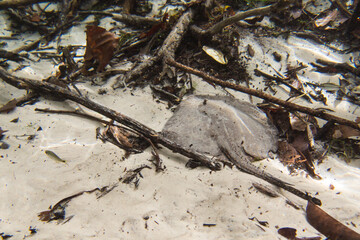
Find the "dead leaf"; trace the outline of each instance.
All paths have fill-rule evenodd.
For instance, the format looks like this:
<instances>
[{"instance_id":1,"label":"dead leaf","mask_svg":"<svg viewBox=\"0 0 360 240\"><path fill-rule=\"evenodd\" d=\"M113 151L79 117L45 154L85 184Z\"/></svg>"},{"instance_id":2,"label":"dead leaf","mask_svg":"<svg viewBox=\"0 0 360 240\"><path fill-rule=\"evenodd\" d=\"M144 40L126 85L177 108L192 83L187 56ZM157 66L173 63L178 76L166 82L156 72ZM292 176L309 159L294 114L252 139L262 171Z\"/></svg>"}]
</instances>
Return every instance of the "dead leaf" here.
<instances>
[{"instance_id":1,"label":"dead leaf","mask_svg":"<svg viewBox=\"0 0 360 240\"><path fill-rule=\"evenodd\" d=\"M356 129L352 128L348 126L342 125L337 125L335 126L334 127L334 132L332 136L334 138L347 138L356 137L360 137L360 131Z\"/></svg>"},{"instance_id":2,"label":"dead leaf","mask_svg":"<svg viewBox=\"0 0 360 240\"><path fill-rule=\"evenodd\" d=\"M306 237L300 238L296 237L297 233L296 234L297 230L293 228L286 227L284 228L280 228L278 231L279 234L290 240L321 240L321 237Z\"/></svg>"},{"instance_id":3,"label":"dead leaf","mask_svg":"<svg viewBox=\"0 0 360 240\"><path fill-rule=\"evenodd\" d=\"M330 11L326 14L327 15L321 18L318 18L315 22L315 26L319 28L319 27L323 27L327 25L330 21L332 21L336 18L339 13L338 9L336 7L334 10Z\"/></svg>"},{"instance_id":4,"label":"dead leaf","mask_svg":"<svg viewBox=\"0 0 360 240\"><path fill-rule=\"evenodd\" d=\"M130 153L140 153L149 146L149 142L139 135L123 127L114 125L109 125L101 134L99 133L98 132L97 137L104 141L108 141L114 144Z\"/></svg>"},{"instance_id":5,"label":"dead leaf","mask_svg":"<svg viewBox=\"0 0 360 240\"><path fill-rule=\"evenodd\" d=\"M119 38L113 33L106 31L106 29L96 26L87 26L86 34L87 36L87 42L85 54L84 56L85 62L88 65L92 63L95 59L98 63L96 71L99 72L103 71L106 66L112 58L115 50L118 45Z\"/></svg>"},{"instance_id":6,"label":"dead leaf","mask_svg":"<svg viewBox=\"0 0 360 240\"><path fill-rule=\"evenodd\" d=\"M214 59L216 61L224 65L228 63L228 61L222 52L216 49L211 48L207 46L203 46L202 48L204 52Z\"/></svg>"},{"instance_id":7,"label":"dead leaf","mask_svg":"<svg viewBox=\"0 0 360 240\"><path fill-rule=\"evenodd\" d=\"M279 141L278 147L279 157L281 162L287 165L290 164L295 164L299 162L303 162L307 160L303 158L303 156L298 153L298 152L292 145L285 141L281 141L280 143Z\"/></svg>"},{"instance_id":8,"label":"dead leaf","mask_svg":"<svg viewBox=\"0 0 360 240\"><path fill-rule=\"evenodd\" d=\"M284 237L288 239L294 239L296 238L296 234L297 230L293 228L286 227L284 228L280 228L278 231L279 234Z\"/></svg>"},{"instance_id":9,"label":"dead leaf","mask_svg":"<svg viewBox=\"0 0 360 240\"><path fill-rule=\"evenodd\" d=\"M40 16L36 13L35 13L31 16L30 21L35 22L40 22L41 20Z\"/></svg>"},{"instance_id":10,"label":"dead leaf","mask_svg":"<svg viewBox=\"0 0 360 240\"><path fill-rule=\"evenodd\" d=\"M255 55L255 51L254 50L250 44L248 44L247 49L248 54L251 58L252 57Z\"/></svg>"},{"instance_id":11,"label":"dead leaf","mask_svg":"<svg viewBox=\"0 0 360 240\"><path fill-rule=\"evenodd\" d=\"M334 240L360 240L360 234L359 234L341 223L337 220L325 212L320 208L313 203L309 201L306 210L306 216L307 220L314 228L327 237Z\"/></svg>"}]
</instances>

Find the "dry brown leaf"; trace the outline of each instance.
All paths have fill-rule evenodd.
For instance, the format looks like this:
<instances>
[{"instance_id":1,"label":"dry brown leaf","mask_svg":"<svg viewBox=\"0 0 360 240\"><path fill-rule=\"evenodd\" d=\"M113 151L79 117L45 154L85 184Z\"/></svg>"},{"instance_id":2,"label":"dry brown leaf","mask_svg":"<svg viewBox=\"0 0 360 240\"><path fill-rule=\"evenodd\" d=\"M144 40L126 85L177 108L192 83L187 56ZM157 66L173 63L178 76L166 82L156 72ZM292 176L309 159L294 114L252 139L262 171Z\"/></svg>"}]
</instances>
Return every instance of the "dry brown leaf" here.
<instances>
[{"instance_id":1,"label":"dry brown leaf","mask_svg":"<svg viewBox=\"0 0 360 240\"><path fill-rule=\"evenodd\" d=\"M332 137L335 138L345 138L356 137L360 137L360 131L356 129L352 128L348 126L342 125L336 125L334 128L334 132Z\"/></svg>"},{"instance_id":2,"label":"dry brown leaf","mask_svg":"<svg viewBox=\"0 0 360 240\"><path fill-rule=\"evenodd\" d=\"M306 161L306 159L304 159L292 145L285 141L281 141L278 145L278 149L280 161L284 163L285 164L295 164L298 162Z\"/></svg>"},{"instance_id":3,"label":"dry brown leaf","mask_svg":"<svg viewBox=\"0 0 360 240\"><path fill-rule=\"evenodd\" d=\"M41 20L40 16L36 13L35 13L31 16L30 21L35 22L40 22Z\"/></svg>"},{"instance_id":4,"label":"dry brown leaf","mask_svg":"<svg viewBox=\"0 0 360 240\"><path fill-rule=\"evenodd\" d=\"M286 227L284 228L280 228L278 231L279 234L290 240L321 240L321 237L306 237L300 238L296 237L297 233L296 234L297 230L293 228Z\"/></svg>"},{"instance_id":5,"label":"dry brown leaf","mask_svg":"<svg viewBox=\"0 0 360 240\"><path fill-rule=\"evenodd\" d=\"M284 228L280 228L278 231L279 234L284 237L288 239L294 239L296 238L296 234L297 230L293 228L286 227Z\"/></svg>"},{"instance_id":6,"label":"dry brown leaf","mask_svg":"<svg viewBox=\"0 0 360 240\"><path fill-rule=\"evenodd\" d=\"M309 201L306 210L306 216L307 220L314 228L327 237L333 240L360 240L360 234L359 234L341 223L337 220L325 212L320 208L313 203Z\"/></svg>"},{"instance_id":7,"label":"dry brown leaf","mask_svg":"<svg viewBox=\"0 0 360 240\"><path fill-rule=\"evenodd\" d=\"M113 56L114 52L117 46L119 38L113 33L106 31L106 29L96 26L87 26L86 34L87 36L87 40L86 51L84 57L86 64L92 63L95 59L99 64L96 70L98 72L102 72Z\"/></svg>"}]
</instances>

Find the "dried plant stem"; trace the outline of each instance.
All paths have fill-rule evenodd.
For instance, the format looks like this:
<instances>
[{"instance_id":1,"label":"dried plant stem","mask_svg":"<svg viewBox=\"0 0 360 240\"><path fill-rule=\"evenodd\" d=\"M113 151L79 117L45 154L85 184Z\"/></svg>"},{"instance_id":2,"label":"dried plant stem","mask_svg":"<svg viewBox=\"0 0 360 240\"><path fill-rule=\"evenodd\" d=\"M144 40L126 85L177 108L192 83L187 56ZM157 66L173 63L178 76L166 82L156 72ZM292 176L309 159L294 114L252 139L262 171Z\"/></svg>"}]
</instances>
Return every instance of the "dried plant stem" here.
<instances>
[{"instance_id":1,"label":"dried plant stem","mask_svg":"<svg viewBox=\"0 0 360 240\"><path fill-rule=\"evenodd\" d=\"M0 66L0 78L9 84L20 89L32 89L44 95L50 95L74 101L88 108L105 116L126 126L141 134L152 141L153 143L160 144L173 151L185 156L199 161L212 170L221 170L221 164L207 156L204 155L183 147L159 134L154 130L139 122L125 115L108 108L81 96L75 94L66 89L47 82L16 77L10 74Z\"/></svg>"},{"instance_id":2,"label":"dried plant stem","mask_svg":"<svg viewBox=\"0 0 360 240\"><path fill-rule=\"evenodd\" d=\"M209 75L204 72L198 70L182 64L177 62L172 59L168 59L167 62L170 65L178 68L184 71L198 76L202 78L207 82L211 84L215 84L226 88L230 88L237 91L243 92L248 94L282 106L292 111L297 111L305 113L328 121L333 121L337 123L342 125L346 125L356 129L360 130L360 126L355 122L345 119L329 114L324 111L310 108L298 105L294 103L285 101L277 98L266 93L253 89L252 89L239 85L224 81Z\"/></svg>"},{"instance_id":3,"label":"dried plant stem","mask_svg":"<svg viewBox=\"0 0 360 240\"><path fill-rule=\"evenodd\" d=\"M227 26L235 23L246 18L254 16L260 16L268 14L272 12L273 11L278 10L284 5L286 5L290 2L287 0L280 0L276 3L263 7L251 9L250 10L238 13L235 15L225 19L214 25L208 29L207 30L203 30L198 27L194 25L191 27L192 31L199 35L206 35L211 36L221 31L223 28Z\"/></svg>"}]
</instances>

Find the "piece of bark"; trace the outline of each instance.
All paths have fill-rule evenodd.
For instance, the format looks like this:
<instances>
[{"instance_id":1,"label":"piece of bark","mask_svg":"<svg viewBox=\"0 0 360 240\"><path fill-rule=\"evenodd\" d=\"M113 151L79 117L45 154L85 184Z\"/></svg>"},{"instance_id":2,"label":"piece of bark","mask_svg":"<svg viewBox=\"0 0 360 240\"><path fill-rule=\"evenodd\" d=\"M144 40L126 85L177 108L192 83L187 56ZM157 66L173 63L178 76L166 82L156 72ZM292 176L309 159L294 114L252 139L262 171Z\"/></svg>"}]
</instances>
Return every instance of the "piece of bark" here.
<instances>
[{"instance_id":1,"label":"piece of bark","mask_svg":"<svg viewBox=\"0 0 360 240\"><path fill-rule=\"evenodd\" d=\"M338 240L360 240L360 234L356 232L344 225L317 206L313 203L309 201L306 210L306 217L308 222L316 229L327 237L331 239Z\"/></svg>"}]
</instances>

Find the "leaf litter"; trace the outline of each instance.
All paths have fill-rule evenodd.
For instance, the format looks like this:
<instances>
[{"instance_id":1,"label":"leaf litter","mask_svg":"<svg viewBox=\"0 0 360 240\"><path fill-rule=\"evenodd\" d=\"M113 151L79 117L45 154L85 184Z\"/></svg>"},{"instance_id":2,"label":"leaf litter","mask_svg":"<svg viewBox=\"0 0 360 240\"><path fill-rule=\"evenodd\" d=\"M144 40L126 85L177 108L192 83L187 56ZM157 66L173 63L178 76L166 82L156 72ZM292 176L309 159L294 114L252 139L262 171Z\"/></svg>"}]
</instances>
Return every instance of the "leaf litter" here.
<instances>
[{"instance_id":1,"label":"leaf litter","mask_svg":"<svg viewBox=\"0 0 360 240\"><path fill-rule=\"evenodd\" d=\"M286 148L285 153L284 162L292 162L298 164L307 163L307 167L312 168L314 167L311 155L313 148L312 138L316 137L314 130L319 131L318 126L305 118L301 121L300 127L291 122L292 118L288 118L281 124L276 126L281 134L286 140L283 142ZM97 73L104 71L112 58L118 45L118 37L114 34L105 30L105 28L94 26L89 26L87 30L87 45L84 60L85 60L84 69L95 68ZM209 60L199 57L191 62L196 66L211 72L218 76L224 77L231 76L229 69L241 71L245 70L243 62L236 62L230 61L239 55L231 49L225 47L226 44L219 44L222 39L217 39L210 44L215 48L209 47L214 50L209 54L212 58L219 58L217 61L221 64L228 63L229 66L207 64ZM181 86L170 85L166 86L161 86L161 90L167 90L176 97L182 98L184 91L188 93L192 91L192 87L184 90L184 86L190 82L189 77L185 75L183 79L176 83ZM339 13L337 9L326 12L311 12L310 13L314 15L323 14L324 18L317 17L315 21L315 27L323 28L333 22ZM119 132L118 128L109 128L104 134L112 133L111 137L123 148L131 148L132 146L129 141L127 133ZM350 91L345 91L343 86L330 83L324 84L317 85L320 89L332 92L342 92L348 97L355 97L347 93L357 94L356 87L349 87ZM359 136L357 130L353 128L346 130L345 125L335 125L332 137L337 136L341 133L339 138L349 138ZM246 145L247 139L244 143L236 144L241 150L238 156L243 157L247 154L256 152ZM221 6L218 10L214 11L212 16L214 23L221 20L221 15L226 13L227 7ZM299 23L308 17L314 17L309 14L305 14L298 10L296 16L292 15L292 21ZM188 59L193 54L192 50L188 52L184 51L178 55L180 55L179 59L184 60ZM339 72L339 68L331 66L323 69L329 73ZM40 20L34 12L32 15L32 21L36 23L47 19L42 16ZM155 83L168 83L175 79L155 79ZM293 84L292 87L304 92L303 84ZM260 3L256 1L247 1L248 6L256 6ZM204 109L203 112L210 115L215 119L220 114L207 112ZM267 157L268 148L262 149L261 157ZM252 24L262 21L263 17L252 21L248 21L248 24ZM211 121L215 127L211 130L216 132L216 125L216 120ZM151 30L147 34L148 37L158 30ZM278 55L272 54L281 62L283 58ZM252 58L256 52L252 49L249 54ZM269 82L268 88L273 90L273 83ZM265 33L270 30L265 28L260 34ZM311 4L305 3L305 10ZM219 45L222 50L215 50ZM230 56L228 61L225 56ZM223 143L219 139L218 144ZM218 155L224 154L218 151ZM73 8L70 13L74 14ZM129 8L128 13L133 10ZM246 70L245 74L241 76L247 76ZM204 145L199 148L203 150ZM236 68L241 65L243 68ZM266 143L260 141L262 145ZM295 11L297 6L292 9ZM239 77L236 81L243 78ZM325 28L326 31L331 28ZM169 104L171 108L173 103ZM56 214L52 213L54 218ZM201 49L197 46L198 51ZM191 7L190 4L186 7ZM301 96L301 93L296 93ZM220 19L218 16L220 12ZM235 14L228 14L231 16Z\"/></svg>"}]
</instances>

